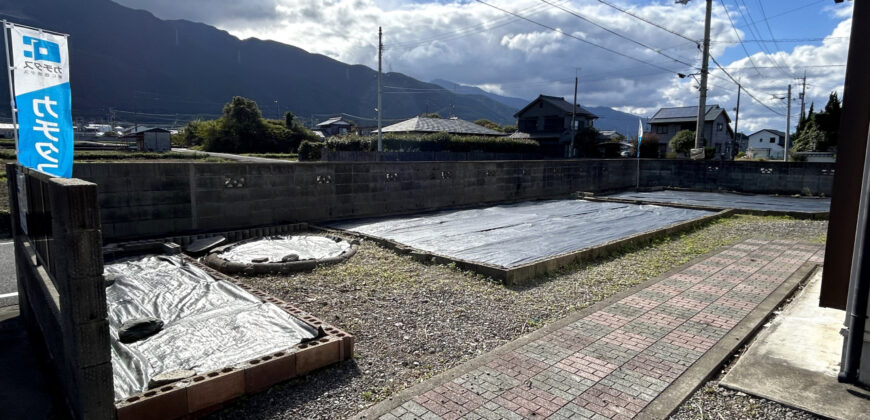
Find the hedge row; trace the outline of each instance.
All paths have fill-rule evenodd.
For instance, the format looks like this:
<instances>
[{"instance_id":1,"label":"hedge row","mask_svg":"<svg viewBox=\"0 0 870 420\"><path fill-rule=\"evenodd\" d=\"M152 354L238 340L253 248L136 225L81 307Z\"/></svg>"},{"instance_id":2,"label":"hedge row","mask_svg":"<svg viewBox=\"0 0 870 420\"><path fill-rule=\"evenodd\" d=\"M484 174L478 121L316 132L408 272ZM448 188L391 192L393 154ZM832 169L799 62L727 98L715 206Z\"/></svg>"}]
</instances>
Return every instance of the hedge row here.
<instances>
[{"instance_id":1,"label":"hedge row","mask_svg":"<svg viewBox=\"0 0 870 420\"><path fill-rule=\"evenodd\" d=\"M446 133L432 133L434 134L416 135L385 134L382 138L383 150L391 152L476 152L499 153L539 153L539 144L534 140L499 137L469 136L459 136ZM329 138L326 142L327 149L333 151L377 151L377 135L368 136L349 135Z\"/></svg>"}]
</instances>

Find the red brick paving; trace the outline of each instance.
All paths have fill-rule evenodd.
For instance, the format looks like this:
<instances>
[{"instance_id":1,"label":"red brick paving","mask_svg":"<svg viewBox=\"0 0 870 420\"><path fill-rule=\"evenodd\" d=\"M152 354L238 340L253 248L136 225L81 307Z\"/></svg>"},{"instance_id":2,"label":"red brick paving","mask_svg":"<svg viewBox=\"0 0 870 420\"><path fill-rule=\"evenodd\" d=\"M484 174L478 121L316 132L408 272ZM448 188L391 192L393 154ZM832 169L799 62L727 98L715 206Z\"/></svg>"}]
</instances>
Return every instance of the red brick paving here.
<instances>
[{"instance_id":1,"label":"red brick paving","mask_svg":"<svg viewBox=\"0 0 870 420\"><path fill-rule=\"evenodd\" d=\"M429 418L479 418L491 419L513 417L530 419L559 418L591 418L632 419L712 347L805 262L822 264L824 255L823 245L752 239L736 244L646 288L644 296L667 300L662 302L631 295L540 338L498 356L484 366L472 370L461 378L434 388L400 404L381 419ZM481 384L501 390L485 398L472 390Z\"/></svg>"}]
</instances>

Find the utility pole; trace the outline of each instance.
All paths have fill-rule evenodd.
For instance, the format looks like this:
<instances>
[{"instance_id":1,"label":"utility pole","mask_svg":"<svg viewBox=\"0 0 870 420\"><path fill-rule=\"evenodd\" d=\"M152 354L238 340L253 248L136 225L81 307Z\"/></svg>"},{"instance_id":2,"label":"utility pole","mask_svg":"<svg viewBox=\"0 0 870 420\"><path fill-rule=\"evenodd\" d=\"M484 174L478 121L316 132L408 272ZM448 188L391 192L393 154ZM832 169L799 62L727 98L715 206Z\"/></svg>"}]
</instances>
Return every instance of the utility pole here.
<instances>
[{"instance_id":1,"label":"utility pole","mask_svg":"<svg viewBox=\"0 0 870 420\"><path fill-rule=\"evenodd\" d=\"M570 144L574 147L569 152L569 158L576 153L576 143L575 145L576 131L575 124L576 118L577 98L578 78L575 74L574 92L572 112L571 127L571 140Z\"/></svg>"},{"instance_id":2,"label":"utility pole","mask_svg":"<svg viewBox=\"0 0 870 420\"><path fill-rule=\"evenodd\" d=\"M785 133L785 137L784 154L783 161L788 161L788 149L790 138L790 122L791 112L790 114L791 106L791 83L788 86L787 100L786 98L787 104L786 127Z\"/></svg>"},{"instance_id":3,"label":"utility pole","mask_svg":"<svg viewBox=\"0 0 870 420\"><path fill-rule=\"evenodd\" d=\"M733 142L735 147L739 149L739 144L737 138L738 134L739 114L740 104L740 100L742 85L738 84L738 88L737 103L736 107L734 133L734 138Z\"/></svg>"},{"instance_id":4,"label":"utility pole","mask_svg":"<svg viewBox=\"0 0 870 420\"><path fill-rule=\"evenodd\" d=\"M383 45L382 40L382 28L379 26L378 60L378 85L377 100L378 122L378 131L377 135L378 143L378 152L382 152L382 94L381 90L382 56Z\"/></svg>"},{"instance_id":5,"label":"utility pole","mask_svg":"<svg viewBox=\"0 0 870 420\"><path fill-rule=\"evenodd\" d=\"M706 0L706 10L702 60L699 101L697 120L695 144L695 149L703 147L706 143L705 139L702 144L704 124L705 123L706 103L709 53L711 20L712 0ZM696 154L696 153L691 154L693 158L703 159L704 153ZM678 3L687 4L689 0L677 0Z\"/></svg>"},{"instance_id":6,"label":"utility pole","mask_svg":"<svg viewBox=\"0 0 870 420\"><path fill-rule=\"evenodd\" d=\"M279 102L277 99L273 102L275 102L276 108L276 119L278 120L282 119L280 117Z\"/></svg>"},{"instance_id":7,"label":"utility pole","mask_svg":"<svg viewBox=\"0 0 870 420\"><path fill-rule=\"evenodd\" d=\"M805 101L806 79L806 71L804 71L804 75L801 80L802 80L802 91L800 95L801 103L801 118L803 118L805 110Z\"/></svg>"}]
</instances>

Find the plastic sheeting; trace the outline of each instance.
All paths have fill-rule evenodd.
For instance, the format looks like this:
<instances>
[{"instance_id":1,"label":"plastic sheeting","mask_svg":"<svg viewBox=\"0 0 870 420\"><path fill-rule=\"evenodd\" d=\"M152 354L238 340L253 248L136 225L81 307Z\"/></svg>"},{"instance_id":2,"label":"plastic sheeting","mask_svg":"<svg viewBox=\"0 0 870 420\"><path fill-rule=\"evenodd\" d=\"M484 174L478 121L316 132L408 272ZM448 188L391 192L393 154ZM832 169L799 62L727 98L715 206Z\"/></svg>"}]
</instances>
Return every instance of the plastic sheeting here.
<instances>
[{"instance_id":1,"label":"plastic sheeting","mask_svg":"<svg viewBox=\"0 0 870 420\"><path fill-rule=\"evenodd\" d=\"M339 256L344 252L350 249L351 245L346 241L337 241L323 236L303 235L291 236L268 237L230 247L220 253L220 257L229 261L247 264L258 258L268 258L268 262L282 262L282 258L290 254L297 254L300 260L317 260Z\"/></svg>"},{"instance_id":2,"label":"plastic sheeting","mask_svg":"<svg viewBox=\"0 0 870 420\"><path fill-rule=\"evenodd\" d=\"M445 211L414 216L350 221L331 224L332 228L343 229L392 240L411 247L453 258L510 268L619 239L635 234L712 214L706 211L645 205L593 202L582 200L551 200L464 210Z\"/></svg>"},{"instance_id":3,"label":"plastic sheeting","mask_svg":"<svg viewBox=\"0 0 870 420\"><path fill-rule=\"evenodd\" d=\"M115 397L118 400L146 390L149 379L160 373L179 369L187 369L202 373L229 366L274 352L286 349L316 336L317 331L270 303L264 303L232 283L217 280L198 268L175 256L152 256L126 258L105 265L105 273L117 275L115 282L106 289L112 347ZM118 341L118 330L124 321L148 316L155 317L165 322L164 328L155 335L133 343L123 344Z\"/></svg>"},{"instance_id":4,"label":"plastic sheeting","mask_svg":"<svg viewBox=\"0 0 870 420\"><path fill-rule=\"evenodd\" d=\"M828 212L830 208L830 198L823 198L758 195L748 195L723 193L665 190L664 191L642 192L625 192L607 196L615 198L684 204L736 209L802 212Z\"/></svg>"}]
</instances>

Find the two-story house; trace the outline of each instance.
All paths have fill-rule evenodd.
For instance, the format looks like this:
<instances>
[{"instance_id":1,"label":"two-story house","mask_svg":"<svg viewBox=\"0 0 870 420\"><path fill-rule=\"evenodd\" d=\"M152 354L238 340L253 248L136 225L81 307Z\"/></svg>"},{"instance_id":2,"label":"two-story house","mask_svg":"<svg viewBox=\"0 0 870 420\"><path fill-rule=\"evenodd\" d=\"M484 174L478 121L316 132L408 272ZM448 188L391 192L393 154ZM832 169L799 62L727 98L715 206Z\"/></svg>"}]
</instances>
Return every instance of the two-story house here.
<instances>
[{"instance_id":1,"label":"two-story house","mask_svg":"<svg viewBox=\"0 0 870 420\"><path fill-rule=\"evenodd\" d=\"M541 146L542 154L553 157L572 157L575 151L571 150L572 140L572 131L585 127L592 127L597 116L578 105L575 107L562 97L541 95L514 115L517 120L518 133L513 137L524 137L538 141ZM575 126L573 130L571 126L572 113L575 117Z\"/></svg>"},{"instance_id":2,"label":"two-story house","mask_svg":"<svg viewBox=\"0 0 870 420\"><path fill-rule=\"evenodd\" d=\"M784 153L785 137L785 133L781 131L772 129L763 129L749 135L747 152L751 158L778 159L783 159Z\"/></svg>"},{"instance_id":3,"label":"two-story house","mask_svg":"<svg viewBox=\"0 0 870 420\"><path fill-rule=\"evenodd\" d=\"M664 156L671 151L669 144L671 138L678 132L682 130L688 130L695 131L697 127L697 120L698 106L661 108L648 120L652 132L658 136L659 140L660 155ZM715 105L707 105L704 121L703 137L707 141L701 147L715 147L715 156L730 159L737 153L738 149L733 140L733 132L730 126L730 120L725 109Z\"/></svg>"}]
</instances>

